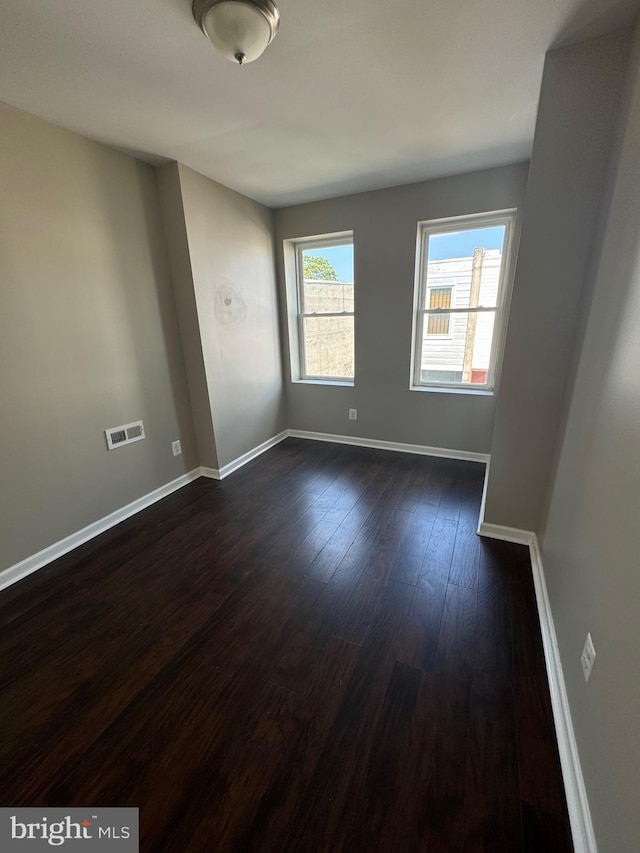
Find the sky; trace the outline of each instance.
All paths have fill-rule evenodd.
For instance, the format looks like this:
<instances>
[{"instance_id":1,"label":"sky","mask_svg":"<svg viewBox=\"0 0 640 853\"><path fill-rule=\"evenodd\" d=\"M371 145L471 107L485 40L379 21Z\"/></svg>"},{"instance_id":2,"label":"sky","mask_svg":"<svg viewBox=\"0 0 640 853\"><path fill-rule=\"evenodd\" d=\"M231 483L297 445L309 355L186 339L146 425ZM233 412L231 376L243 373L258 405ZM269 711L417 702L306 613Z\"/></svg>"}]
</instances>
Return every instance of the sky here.
<instances>
[{"instance_id":1,"label":"sky","mask_svg":"<svg viewBox=\"0 0 640 853\"><path fill-rule=\"evenodd\" d=\"M502 249L504 237L504 226L480 228L442 234L431 234L429 240L429 261L472 256L475 248L496 249Z\"/></svg>"},{"instance_id":2,"label":"sky","mask_svg":"<svg viewBox=\"0 0 640 853\"><path fill-rule=\"evenodd\" d=\"M322 257L329 261L335 270L339 281L352 283L354 281L353 272L353 245L343 245L315 248L305 251L305 254L315 257Z\"/></svg>"},{"instance_id":3,"label":"sky","mask_svg":"<svg viewBox=\"0 0 640 853\"><path fill-rule=\"evenodd\" d=\"M482 247L486 249L502 249L504 237L504 226L462 230L458 232L448 232L444 234L432 234L429 239L429 261L472 256L475 248ZM348 282L353 282L353 245L344 245L307 249L309 255L325 258L333 267L336 271L339 281Z\"/></svg>"}]
</instances>

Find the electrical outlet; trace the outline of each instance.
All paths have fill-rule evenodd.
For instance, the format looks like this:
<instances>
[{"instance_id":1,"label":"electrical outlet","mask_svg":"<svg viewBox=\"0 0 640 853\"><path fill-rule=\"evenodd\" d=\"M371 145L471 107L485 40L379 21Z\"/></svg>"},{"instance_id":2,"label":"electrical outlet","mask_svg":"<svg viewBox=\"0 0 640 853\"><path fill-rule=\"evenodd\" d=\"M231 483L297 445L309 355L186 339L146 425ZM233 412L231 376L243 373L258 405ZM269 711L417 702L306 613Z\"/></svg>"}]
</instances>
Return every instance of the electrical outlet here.
<instances>
[{"instance_id":1,"label":"electrical outlet","mask_svg":"<svg viewBox=\"0 0 640 853\"><path fill-rule=\"evenodd\" d=\"M348 412L348 416L349 420L357 421L357 409L353 408L349 408Z\"/></svg>"},{"instance_id":2,"label":"electrical outlet","mask_svg":"<svg viewBox=\"0 0 640 853\"><path fill-rule=\"evenodd\" d=\"M180 439L176 441L172 442L172 448L173 456L179 456L182 452Z\"/></svg>"},{"instance_id":3,"label":"electrical outlet","mask_svg":"<svg viewBox=\"0 0 640 853\"><path fill-rule=\"evenodd\" d=\"M581 662L586 683L590 678L592 669L596 658L596 653L590 633L588 632L581 658Z\"/></svg>"}]
</instances>

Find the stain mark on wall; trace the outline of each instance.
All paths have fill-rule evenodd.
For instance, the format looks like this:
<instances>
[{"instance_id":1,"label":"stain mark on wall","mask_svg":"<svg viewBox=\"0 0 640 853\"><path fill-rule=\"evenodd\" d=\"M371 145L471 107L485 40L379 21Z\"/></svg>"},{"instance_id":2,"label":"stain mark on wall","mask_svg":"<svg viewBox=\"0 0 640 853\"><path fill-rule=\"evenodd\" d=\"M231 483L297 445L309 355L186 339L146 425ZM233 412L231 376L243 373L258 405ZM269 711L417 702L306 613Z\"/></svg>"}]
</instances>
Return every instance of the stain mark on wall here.
<instances>
[{"instance_id":1,"label":"stain mark on wall","mask_svg":"<svg viewBox=\"0 0 640 853\"><path fill-rule=\"evenodd\" d=\"M241 323L246 319L248 308L243 298L239 292L229 281L225 280L216 286L214 307L216 318L221 325L229 326Z\"/></svg>"}]
</instances>

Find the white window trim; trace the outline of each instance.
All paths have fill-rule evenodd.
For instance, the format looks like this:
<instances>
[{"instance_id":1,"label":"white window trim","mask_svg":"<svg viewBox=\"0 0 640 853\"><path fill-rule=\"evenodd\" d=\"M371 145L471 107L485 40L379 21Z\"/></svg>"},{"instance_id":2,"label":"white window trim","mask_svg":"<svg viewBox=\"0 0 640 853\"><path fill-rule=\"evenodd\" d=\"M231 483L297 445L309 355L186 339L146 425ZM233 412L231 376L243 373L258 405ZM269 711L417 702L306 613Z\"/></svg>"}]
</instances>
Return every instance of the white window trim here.
<instances>
[{"instance_id":1,"label":"white window trim","mask_svg":"<svg viewBox=\"0 0 640 853\"><path fill-rule=\"evenodd\" d=\"M322 248L326 246L353 245L353 231L347 231L289 240L284 240L285 268L289 322L289 339L291 366L291 382L315 385L332 385L354 387L356 377L323 376L306 374L303 369L306 363L305 353L304 318L309 317L353 317L355 330L355 304L353 312L311 313L303 313L304 301L303 289L304 285L302 253L307 249ZM355 302L355 280L354 282L354 304Z\"/></svg>"},{"instance_id":2,"label":"white window trim","mask_svg":"<svg viewBox=\"0 0 640 853\"><path fill-rule=\"evenodd\" d=\"M472 394L483 396L493 395L498 384L502 362L513 277L513 262L516 253L517 235L517 211L515 208L418 222L416 250L416 272L414 288L414 301L411 358L410 390L418 391ZM467 383L424 382L421 378L422 343L424 336L424 318L430 311L421 307L426 304L429 237L436 234L496 226L505 226L502 261L495 307L470 309L466 308L452 308L449 314L495 312L495 318L487 380L485 384Z\"/></svg>"}]
</instances>

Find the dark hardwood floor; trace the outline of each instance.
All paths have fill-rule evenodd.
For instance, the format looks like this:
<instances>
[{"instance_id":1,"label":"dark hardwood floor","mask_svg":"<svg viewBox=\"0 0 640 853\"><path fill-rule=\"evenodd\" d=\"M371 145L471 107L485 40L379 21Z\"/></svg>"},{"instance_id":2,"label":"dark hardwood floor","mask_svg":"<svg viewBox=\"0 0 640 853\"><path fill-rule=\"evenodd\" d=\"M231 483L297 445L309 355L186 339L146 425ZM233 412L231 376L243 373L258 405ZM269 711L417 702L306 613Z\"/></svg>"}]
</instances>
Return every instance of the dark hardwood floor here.
<instances>
[{"instance_id":1,"label":"dark hardwood floor","mask_svg":"<svg viewBox=\"0 0 640 853\"><path fill-rule=\"evenodd\" d=\"M1 593L0 787L3 805L139 805L143 851L337 851L560 853L572 851L527 548L476 537L484 465L289 439L221 482L201 479Z\"/></svg>"}]
</instances>

